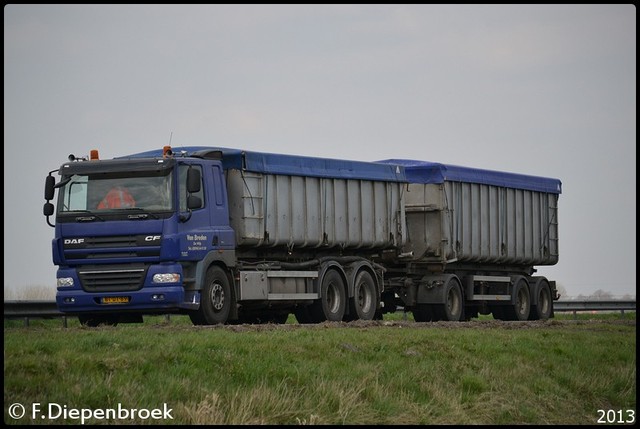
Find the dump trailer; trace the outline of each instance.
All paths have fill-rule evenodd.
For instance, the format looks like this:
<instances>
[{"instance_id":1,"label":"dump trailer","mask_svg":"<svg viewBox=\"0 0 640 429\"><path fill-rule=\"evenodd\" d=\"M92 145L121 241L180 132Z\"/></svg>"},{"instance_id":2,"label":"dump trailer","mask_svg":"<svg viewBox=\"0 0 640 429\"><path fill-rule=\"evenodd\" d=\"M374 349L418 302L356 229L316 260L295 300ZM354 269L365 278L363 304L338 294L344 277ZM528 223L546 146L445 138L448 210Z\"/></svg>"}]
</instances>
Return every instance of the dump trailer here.
<instances>
[{"instance_id":1,"label":"dump trailer","mask_svg":"<svg viewBox=\"0 0 640 429\"><path fill-rule=\"evenodd\" d=\"M287 155L211 147L184 147L177 149L165 148L100 161L97 150L82 158L73 156L46 177L44 214L55 231L52 247L53 261L58 267L56 301L60 312L77 316L84 325L140 322L146 313L187 313L194 324L253 323L284 323L292 312L300 323L380 318L402 306L418 321L463 320L488 312L501 319L549 318L553 316L553 299L557 299L554 282L533 275L536 266L557 263L557 199L561 188L558 180L403 160L365 162Z\"/></svg>"},{"instance_id":2,"label":"dump trailer","mask_svg":"<svg viewBox=\"0 0 640 429\"><path fill-rule=\"evenodd\" d=\"M386 281L390 290L400 291L400 303L406 308L411 308L416 321L447 320L467 320L480 314L492 313L495 318L509 320L546 319L553 316L553 301L558 299L555 282L534 274L537 266L557 264L559 256L558 235L558 199L561 192L561 182L556 179L406 159L393 159L380 162L404 166L408 183L405 194L406 238L402 252L389 263Z\"/></svg>"}]
</instances>

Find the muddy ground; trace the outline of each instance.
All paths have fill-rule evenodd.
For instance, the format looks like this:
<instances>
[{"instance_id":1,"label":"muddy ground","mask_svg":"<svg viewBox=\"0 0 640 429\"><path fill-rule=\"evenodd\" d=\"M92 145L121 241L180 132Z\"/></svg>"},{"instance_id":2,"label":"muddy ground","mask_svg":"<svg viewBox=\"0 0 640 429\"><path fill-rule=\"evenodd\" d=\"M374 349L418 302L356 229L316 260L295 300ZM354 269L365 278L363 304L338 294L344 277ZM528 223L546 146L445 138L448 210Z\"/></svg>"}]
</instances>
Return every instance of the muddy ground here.
<instances>
[{"instance_id":1,"label":"muddy ground","mask_svg":"<svg viewBox=\"0 0 640 429\"><path fill-rule=\"evenodd\" d=\"M195 328L206 329L224 329L237 332L250 331L284 330L311 329L349 328L360 329L373 329L379 327L384 327L422 329L464 329L468 328L481 329L522 329L559 328L575 325L584 325L585 327L607 325L636 326L636 320L563 320L551 319L544 321L506 321L491 319L489 320L473 320L466 322L447 322L443 321L435 322L393 321L381 321L377 320L369 321L360 320L349 322L325 322L317 324L249 324L229 325L199 326Z\"/></svg>"}]
</instances>

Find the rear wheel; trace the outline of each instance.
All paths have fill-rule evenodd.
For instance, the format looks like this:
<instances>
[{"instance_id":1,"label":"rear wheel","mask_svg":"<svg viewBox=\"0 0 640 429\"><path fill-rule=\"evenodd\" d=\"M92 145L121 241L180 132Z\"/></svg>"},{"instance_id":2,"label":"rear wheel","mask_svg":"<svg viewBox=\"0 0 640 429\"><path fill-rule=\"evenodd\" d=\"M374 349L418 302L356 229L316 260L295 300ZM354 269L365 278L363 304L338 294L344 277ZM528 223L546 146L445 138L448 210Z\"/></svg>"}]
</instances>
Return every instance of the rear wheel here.
<instances>
[{"instance_id":1,"label":"rear wheel","mask_svg":"<svg viewBox=\"0 0 640 429\"><path fill-rule=\"evenodd\" d=\"M354 285L354 296L350 301L350 315L352 319L372 320L374 319L378 305L378 297L376 284L371 274L367 271L363 270L356 277Z\"/></svg>"},{"instance_id":2,"label":"rear wheel","mask_svg":"<svg viewBox=\"0 0 640 429\"><path fill-rule=\"evenodd\" d=\"M521 278L516 281L513 292L515 299L513 304L504 308L505 312L504 315L506 320L524 321L528 319L531 309L531 301L528 284L525 278Z\"/></svg>"},{"instance_id":3,"label":"rear wheel","mask_svg":"<svg viewBox=\"0 0 640 429\"><path fill-rule=\"evenodd\" d=\"M417 304L413 311L414 319L417 322L421 322L438 321L442 320L447 321L459 321L463 319L464 303L462 291L460 284L456 277L450 277L444 287L444 302L440 303Z\"/></svg>"},{"instance_id":4,"label":"rear wheel","mask_svg":"<svg viewBox=\"0 0 640 429\"><path fill-rule=\"evenodd\" d=\"M546 320L551 317L552 309L552 302L550 286L546 280L541 280L541 284L539 286L537 294L537 304L531 307L530 318L532 320Z\"/></svg>"},{"instance_id":5,"label":"rear wheel","mask_svg":"<svg viewBox=\"0 0 640 429\"><path fill-rule=\"evenodd\" d=\"M322 281L320 293L321 297L312 304L309 308L309 312L313 323L319 323L325 321L342 321L346 308L346 296L345 285L342 277L334 268L325 273Z\"/></svg>"},{"instance_id":6,"label":"rear wheel","mask_svg":"<svg viewBox=\"0 0 640 429\"><path fill-rule=\"evenodd\" d=\"M455 278L451 278L446 285L445 298L445 303L439 306L439 319L449 321L460 321L462 318L464 308L462 291L459 283Z\"/></svg>"}]
</instances>

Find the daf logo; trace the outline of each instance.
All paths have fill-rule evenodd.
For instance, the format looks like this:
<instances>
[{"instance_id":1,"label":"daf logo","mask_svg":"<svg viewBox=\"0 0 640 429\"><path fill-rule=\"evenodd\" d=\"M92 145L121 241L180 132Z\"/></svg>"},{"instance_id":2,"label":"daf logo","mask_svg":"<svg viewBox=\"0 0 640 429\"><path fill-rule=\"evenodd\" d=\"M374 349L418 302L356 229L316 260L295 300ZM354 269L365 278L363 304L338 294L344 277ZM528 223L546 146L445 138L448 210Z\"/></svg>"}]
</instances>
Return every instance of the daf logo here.
<instances>
[{"instance_id":1,"label":"daf logo","mask_svg":"<svg viewBox=\"0 0 640 429\"><path fill-rule=\"evenodd\" d=\"M78 239L66 239L64 240L64 244L84 244L85 239L84 238L80 238Z\"/></svg>"},{"instance_id":2,"label":"daf logo","mask_svg":"<svg viewBox=\"0 0 640 429\"><path fill-rule=\"evenodd\" d=\"M160 235L153 235L151 236L147 236L143 239L146 241L154 241L162 239Z\"/></svg>"}]
</instances>

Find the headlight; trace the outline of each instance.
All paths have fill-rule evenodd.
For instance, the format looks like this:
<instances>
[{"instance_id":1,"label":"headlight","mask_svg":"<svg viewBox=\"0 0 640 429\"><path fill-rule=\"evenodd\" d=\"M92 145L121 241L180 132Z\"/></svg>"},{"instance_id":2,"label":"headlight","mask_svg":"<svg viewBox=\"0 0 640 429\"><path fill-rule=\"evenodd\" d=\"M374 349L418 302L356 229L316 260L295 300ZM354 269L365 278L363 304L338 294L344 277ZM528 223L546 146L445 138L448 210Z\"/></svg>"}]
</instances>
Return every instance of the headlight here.
<instances>
[{"instance_id":1,"label":"headlight","mask_svg":"<svg viewBox=\"0 0 640 429\"><path fill-rule=\"evenodd\" d=\"M74 281L72 277L68 277L64 278L58 278L57 281L57 287L73 287L74 285Z\"/></svg>"},{"instance_id":2,"label":"headlight","mask_svg":"<svg viewBox=\"0 0 640 429\"><path fill-rule=\"evenodd\" d=\"M180 282L180 274L174 273L168 273L164 274L155 274L152 281L155 283L176 283Z\"/></svg>"}]
</instances>

